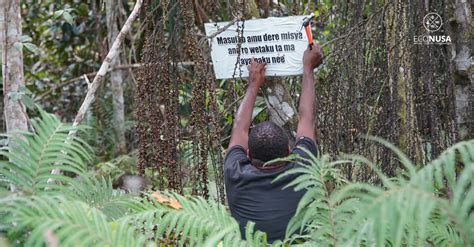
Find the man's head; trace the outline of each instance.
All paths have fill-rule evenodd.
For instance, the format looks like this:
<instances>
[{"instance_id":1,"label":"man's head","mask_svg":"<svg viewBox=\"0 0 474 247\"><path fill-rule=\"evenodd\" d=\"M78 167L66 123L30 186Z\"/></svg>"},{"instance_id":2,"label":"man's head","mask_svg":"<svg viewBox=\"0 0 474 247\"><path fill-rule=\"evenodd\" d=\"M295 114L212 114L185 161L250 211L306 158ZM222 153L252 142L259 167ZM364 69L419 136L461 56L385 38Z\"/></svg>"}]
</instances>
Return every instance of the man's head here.
<instances>
[{"instance_id":1,"label":"man's head","mask_svg":"<svg viewBox=\"0 0 474 247\"><path fill-rule=\"evenodd\" d=\"M249 155L251 159L257 159L261 161L266 162L276 158L286 157L289 153L289 141L288 137L285 132L281 127L270 121L266 121L258 124L253 127L248 138Z\"/></svg>"}]
</instances>

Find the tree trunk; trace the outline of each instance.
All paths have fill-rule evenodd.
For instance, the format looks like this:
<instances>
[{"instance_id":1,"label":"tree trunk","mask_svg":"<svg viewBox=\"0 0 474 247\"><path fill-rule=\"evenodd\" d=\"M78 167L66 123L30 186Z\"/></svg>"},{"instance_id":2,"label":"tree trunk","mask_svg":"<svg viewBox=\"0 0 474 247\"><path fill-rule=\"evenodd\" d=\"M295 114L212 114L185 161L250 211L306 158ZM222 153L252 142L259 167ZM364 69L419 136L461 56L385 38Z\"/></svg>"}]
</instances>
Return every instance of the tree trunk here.
<instances>
[{"instance_id":1,"label":"tree trunk","mask_svg":"<svg viewBox=\"0 0 474 247\"><path fill-rule=\"evenodd\" d=\"M117 144L116 149L118 154L122 154L126 153L126 141L125 137L124 116L124 107L123 88L122 84L123 80L122 71L120 70L112 70L110 74L111 85L113 101L114 123L115 132L117 137ZM109 49L112 47L114 41L118 34L118 23L117 25L119 10L119 6L120 2L117 0L107 0L106 5L107 25ZM112 68L116 67L120 65L120 53L112 60L111 65Z\"/></svg>"},{"instance_id":2,"label":"tree trunk","mask_svg":"<svg viewBox=\"0 0 474 247\"><path fill-rule=\"evenodd\" d=\"M265 101L270 112L270 120L287 130L289 137L295 137L295 133L298 121L298 115L288 88L283 78L277 78L267 77L266 82L266 86L265 92L266 94Z\"/></svg>"},{"instance_id":3,"label":"tree trunk","mask_svg":"<svg viewBox=\"0 0 474 247\"><path fill-rule=\"evenodd\" d=\"M0 43L2 58L3 98L4 114L7 134L14 134L21 131L27 131L28 127L27 122L28 118L26 113L26 109L18 97L13 97L14 94L19 92L20 88L24 86L23 63L23 58L21 40L20 40L22 31L21 26L21 12L19 0L10 0L8 1L0 1ZM16 191L15 185L11 185L11 191ZM9 141L9 146L12 147L15 143Z\"/></svg>"},{"instance_id":4,"label":"tree trunk","mask_svg":"<svg viewBox=\"0 0 474 247\"><path fill-rule=\"evenodd\" d=\"M465 0L456 0L455 3L451 3L451 7L453 15L453 21L450 22L452 29L453 44L452 47L454 73L455 93L456 121L458 126L459 138L460 140L464 140L474 138L474 66L472 58L472 48L474 44L473 29L474 22L472 19L471 5Z\"/></svg>"},{"instance_id":5,"label":"tree trunk","mask_svg":"<svg viewBox=\"0 0 474 247\"><path fill-rule=\"evenodd\" d=\"M1 1L0 12L0 39L2 55L3 96L4 100L4 113L6 124L6 129L8 134L20 131L27 131L27 116L25 106L23 105L18 97L13 97L24 85L22 44L20 39L22 34L21 25L21 21L20 0L10 0L8 1Z\"/></svg>"},{"instance_id":6,"label":"tree trunk","mask_svg":"<svg viewBox=\"0 0 474 247\"><path fill-rule=\"evenodd\" d=\"M402 0L396 1L389 1L385 22L386 26L386 38L388 55L387 59L388 67L390 94L390 100L397 105L398 129L398 146L406 153L417 162L421 162L421 145L420 137L418 133L417 122L415 111L415 103L413 79L412 66L411 62L412 58L410 34L410 29L408 3Z\"/></svg>"}]
</instances>

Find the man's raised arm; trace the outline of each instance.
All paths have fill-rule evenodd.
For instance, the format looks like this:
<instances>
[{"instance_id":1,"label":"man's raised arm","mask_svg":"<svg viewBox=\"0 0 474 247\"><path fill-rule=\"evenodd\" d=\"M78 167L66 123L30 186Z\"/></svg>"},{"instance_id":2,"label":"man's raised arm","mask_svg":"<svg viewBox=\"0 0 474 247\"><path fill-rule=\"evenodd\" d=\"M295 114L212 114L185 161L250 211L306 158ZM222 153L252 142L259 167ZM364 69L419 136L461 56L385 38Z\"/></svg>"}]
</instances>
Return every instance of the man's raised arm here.
<instances>
[{"instance_id":1,"label":"man's raised arm","mask_svg":"<svg viewBox=\"0 0 474 247\"><path fill-rule=\"evenodd\" d=\"M256 100L257 94L261 86L264 82L265 64L258 63L253 58L251 64L247 67L249 71L249 84L245 95L234 118L233 126L229 145L228 150L232 147L236 145L241 145L244 149L248 149L248 134L250 126L252 119L252 114L254 105Z\"/></svg>"},{"instance_id":2,"label":"man's raised arm","mask_svg":"<svg viewBox=\"0 0 474 247\"><path fill-rule=\"evenodd\" d=\"M302 87L300 96L299 107L299 120L297 130L297 138L304 136L309 138L315 141L315 129L314 125L315 119L315 91L313 70L320 65L322 61L322 57L320 52L320 48L315 44L312 49L308 49L304 52L303 61L303 74Z\"/></svg>"}]
</instances>

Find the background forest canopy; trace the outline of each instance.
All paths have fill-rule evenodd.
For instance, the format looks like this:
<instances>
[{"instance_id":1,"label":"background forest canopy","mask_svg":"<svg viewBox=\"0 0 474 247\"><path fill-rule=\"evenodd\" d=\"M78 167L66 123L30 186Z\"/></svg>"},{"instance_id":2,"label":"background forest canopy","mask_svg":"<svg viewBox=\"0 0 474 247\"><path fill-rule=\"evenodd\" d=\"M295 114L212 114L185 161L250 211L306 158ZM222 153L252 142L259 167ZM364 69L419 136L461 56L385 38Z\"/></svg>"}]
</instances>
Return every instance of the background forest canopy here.
<instances>
[{"instance_id":1,"label":"background forest canopy","mask_svg":"<svg viewBox=\"0 0 474 247\"><path fill-rule=\"evenodd\" d=\"M185 205L216 213L216 228L206 228L194 244L224 240L224 235L236 229L223 227L232 220L219 216L225 201L222 165L225 151L229 142L234 114L245 93L247 81L236 72L233 79L215 80L204 23L231 21L238 26L237 36L245 29L245 21L249 19L314 14L313 37L323 50L324 62L315 72L317 103L316 136L320 153L328 156L314 157L312 165L324 168L305 171L316 189L303 206L327 195L330 210L353 196L362 200L355 187L344 189L343 185L360 182L377 197L379 185L388 190L398 186L420 186L439 196L440 205L459 210L459 222L432 215L441 214L436 206L425 218L434 224L428 231L437 239L425 240L426 231L415 238L403 235L385 239L391 243L452 243L473 243L472 213L465 208L473 205L472 175L474 119L474 62L471 55L474 44L473 4L460 0L433 1L373 0L344 1L334 0L219 0L144 0L127 32L122 35L120 31L137 6L135 1L121 0L54 1L10 0L1 2L0 29L2 57L1 133L13 134L15 130L31 132L31 136L2 138L0 174L0 202L10 206L0 216L22 215L13 209L20 201L30 205L37 203L45 210L51 202L71 203L71 198L84 201L76 210L92 210L104 206L91 220L113 223L115 227L92 230L100 231L131 231L124 235L134 238L133 232L145 229L145 216L170 217L170 226L144 230L137 241L156 240L172 245L179 239L171 234L177 221L168 205L175 200L188 210ZM302 76L267 77L252 113L253 123L271 120L284 128L290 137L294 137L298 118L297 107ZM126 177L138 179L142 189L171 192L163 205L128 197L114 190L124 188ZM9 221L0 221L0 236L21 241L49 241L44 229L31 222L21 226L40 231L34 234L12 227ZM358 243L378 242L384 236L368 234L374 223L366 222L365 234L355 241L345 231L337 244L336 230L305 237L309 241L329 241L333 246L354 241ZM301 211L288 230L309 227L323 215ZM450 35L451 44L416 44L413 38L429 34ZM438 13L442 18L442 27L430 33L422 24L427 13ZM37 166L39 173L18 178L24 171L14 170L23 162ZM125 211L142 215L133 218L137 228L130 230L120 217ZM364 161L352 159L346 164L330 161L350 153L365 156ZM43 197L45 188L65 194L67 199ZM114 59L106 59L116 39L122 41ZM87 188L73 177L81 177L96 194L86 195ZM33 157L28 161L14 155L23 149ZM38 150L54 153L44 160L36 159ZM121 206L111 203L116 195L127 202ZM16 190L30 199L12 200ZM423 176L432 175L430 186L421 182ZM52 230L52 239L64 240L61 234ZM257 243L263 239L258 232L250 237ZM82 106L89 98L92 104L81 113ZM385 146L366 136L381 137ZM200 196L195 201L179 195ZM103 205L92 197L102 195ZM56 164L59 174L49 174ZM50 147L40 140L52 140ZM380 216L387 208L380 204ZM100 67L105 59L110 67ZM468 196L461 200L455 192ZM443 165L438 159L449 157ZM370 159L372 165L360 165ZM397 153L389 143L399 147ZM31 184L20 182L31 178ZM392 183L389 178L401 178ZM65 189L58 185L73 185ZM330 180L332 185L322 186Z\"/></svg>"}]
</instances>

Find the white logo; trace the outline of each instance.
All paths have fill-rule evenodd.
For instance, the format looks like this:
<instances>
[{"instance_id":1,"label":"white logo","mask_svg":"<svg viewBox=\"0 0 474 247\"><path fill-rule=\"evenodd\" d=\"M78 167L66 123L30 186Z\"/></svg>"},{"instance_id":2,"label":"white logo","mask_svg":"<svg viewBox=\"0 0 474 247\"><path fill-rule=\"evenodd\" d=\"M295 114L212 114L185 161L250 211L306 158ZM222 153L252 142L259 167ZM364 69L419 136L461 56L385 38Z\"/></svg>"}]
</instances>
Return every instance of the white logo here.
<instances>
[{"instance_id":1,"label":"white logo","mask_svg":"<svg viewBox=\"0 0 474 247\"><path fill-rule=\"evenodd\" d=\"M443 22L442 17L438 13L432 12L424 16L423 21L423 25L428 32L427 34L418 35L414 35L413 38L414 44L424 44L431 45L429 44L442 45L447 45L451 44L451 38L449 35L445 35L441 30L439 34L432 33L441 29Z\"/></svg>"},{"instance_id":2,"label":"white logo","mask_svg":"<svg viewBox=\"0 0 474 247\"><path fill-rule=\"evenodd\" d=\"M443 22L441 17L439 14L432 12L433 13L428 13L423 19L423 24L426 30L430 32L434 32L439 30L443 24Z\"/></svg>"}]
</instances>

